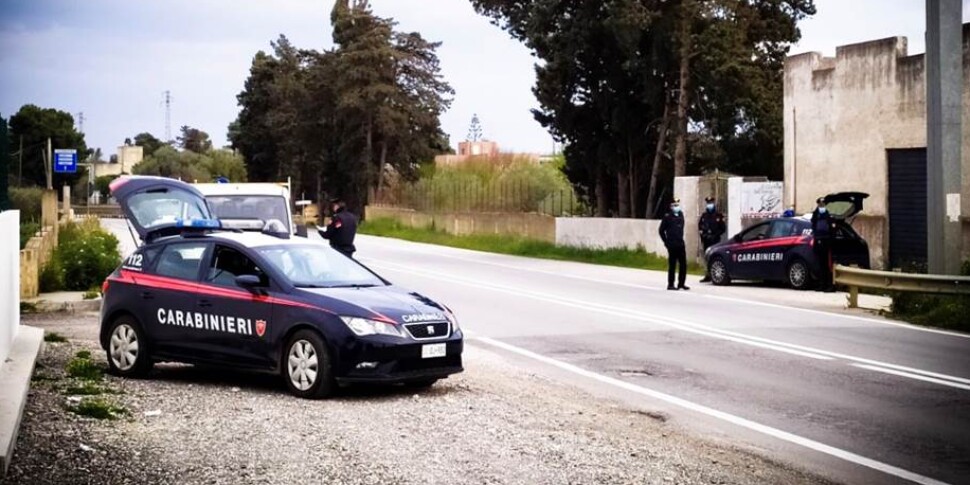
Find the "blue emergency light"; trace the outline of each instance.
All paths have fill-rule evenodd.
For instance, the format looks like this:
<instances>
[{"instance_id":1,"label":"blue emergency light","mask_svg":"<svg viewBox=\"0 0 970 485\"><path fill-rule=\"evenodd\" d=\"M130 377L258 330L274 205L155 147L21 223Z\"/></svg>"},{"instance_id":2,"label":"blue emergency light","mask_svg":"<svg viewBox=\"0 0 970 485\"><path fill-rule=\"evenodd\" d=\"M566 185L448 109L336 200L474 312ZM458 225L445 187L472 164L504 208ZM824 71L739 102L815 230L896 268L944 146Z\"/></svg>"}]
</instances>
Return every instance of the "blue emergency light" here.
<instances>
[{"instance_id":1,"label":"blue emergency light","mask_svg":"<svg viewBox=\"0 0 970 485\"><path fill-rule=\"evenodd\" d=\"M211 229L217 229L221 228L221 222L217 219L178 219L176 222L176 227L181 228Z\"/></svg>"}]
</instances>

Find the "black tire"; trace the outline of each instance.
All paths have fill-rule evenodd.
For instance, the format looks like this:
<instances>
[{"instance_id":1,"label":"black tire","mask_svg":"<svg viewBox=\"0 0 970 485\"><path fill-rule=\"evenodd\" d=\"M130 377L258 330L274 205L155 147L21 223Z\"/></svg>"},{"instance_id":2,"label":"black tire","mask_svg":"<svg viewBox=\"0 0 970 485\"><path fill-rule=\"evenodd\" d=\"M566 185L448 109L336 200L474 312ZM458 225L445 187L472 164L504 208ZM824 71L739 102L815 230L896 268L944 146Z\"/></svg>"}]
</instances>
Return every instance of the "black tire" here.
<instances>
[{"instance_id":1,"label":"black tire","mask_svg":"<svg viewBox=\"0 0 970 485\"><path fill-rule=\"evenodd\" d=\"M332 372L332 368L328 349L323 339L317 332L310 330L299 330L287 342L281 354L281 375L288 389L293 395L307 399L319 399L331 395L336 387Z\"/></svg>"},{"instance_id":2,"label":"black tire","mask_svg":"<svg viewBox=\"0 0 970 485\"><path fill-rule=\"evenodd\" d=\"M426 389L431 387L440 379L436 378L432 378L428 379L425 379L406 382L404 386L415 389Z\"/></svg>"},{"instance_id":3,"label":"black tire","mask_svg":"<svg viewBox=\"0 0 970 485\"><path fill-rule=\"evenodd\" d=\"M151 357L151 344L147 339L144 332L135 318L124 314L113 321L109 330L106 355L110 372L114 375L131 378L139 378L147 376L150 372L154 363Z\"/></svg>"},{"instance_id":4,"label":"black tire","mask_svg":"<svg viewBox=\"0 0 970 485\"><path fill-rule=\"evenodd\" d=\"M726 264L722 258L718 257L710 260L708 272L712 283L717 286L723 286L731 284L731 279Z\"/></svg>"},{"instance_id":5,"label":"black tire","mask_svg":"<svg viewBox=\"0 0 970 485\"><path fill-rule=\"evenodd\" d=\"M793 259L788 265L786 269L786 283L792 288L798 290L805 290L810 289L813 283L813 279L807 263L801 259Z\"/></svg>"}]
</instances>

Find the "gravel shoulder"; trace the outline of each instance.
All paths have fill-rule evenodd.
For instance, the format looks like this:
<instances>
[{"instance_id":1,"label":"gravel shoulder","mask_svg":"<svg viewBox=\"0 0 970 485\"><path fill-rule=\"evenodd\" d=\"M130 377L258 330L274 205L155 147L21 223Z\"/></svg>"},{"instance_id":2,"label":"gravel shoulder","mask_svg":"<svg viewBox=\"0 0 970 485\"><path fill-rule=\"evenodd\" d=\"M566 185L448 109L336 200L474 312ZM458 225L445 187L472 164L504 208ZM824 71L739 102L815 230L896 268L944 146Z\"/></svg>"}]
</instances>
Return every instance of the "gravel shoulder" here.
<instances>
[{"instance_id":1,"label":"gravel shoulder","mask_svg":"<svg viewBox=\"0 0 970 485\"><path fill-rule=\"evenodd\" d=\"M403 484L408 483L474 484L649 483L729 483L733 484L824 483L818 478L731 447L692 436L657 415L634 410L513 367L500 356L471 343L465 347L466 372L443 381L422 393L403 388L363 387L344 389L336 398L320 401L299 400L287 394L278 377L170 364L159 365L149 380L127 380L105 375L102 386L113 392L101 397L128 410L117 420L99 420L74 414L66 409L71 380L63 370L78 351L89 350L95 363L106 368L105 356L96 343L97 318L95 314L24 315L23 322L68 337L67 343L48 343L31 389L13 463L4 483L177 483L182 484L287 483Z\"/></svg>"}]
</instances>

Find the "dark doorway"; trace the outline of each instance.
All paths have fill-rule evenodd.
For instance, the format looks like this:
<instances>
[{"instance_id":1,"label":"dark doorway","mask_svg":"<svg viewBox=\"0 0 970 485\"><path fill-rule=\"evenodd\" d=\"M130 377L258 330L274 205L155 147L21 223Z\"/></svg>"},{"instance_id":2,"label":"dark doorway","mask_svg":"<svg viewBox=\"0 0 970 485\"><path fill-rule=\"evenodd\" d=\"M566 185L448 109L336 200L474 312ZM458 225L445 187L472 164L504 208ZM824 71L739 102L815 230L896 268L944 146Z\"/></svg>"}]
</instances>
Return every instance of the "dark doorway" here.
<instances>
[{"instance_id":1,"label":"dark doorway","mask_svg":"<svg viewBox=\"0 0 970 485\"><path fill-rule=\"evenodd\" d=\"M888 164L889 194L888 198L889 232L889 259L890 267L925 271L927 259L927 157L925 148L887 150Z\"/></svg>"}]
</instances>

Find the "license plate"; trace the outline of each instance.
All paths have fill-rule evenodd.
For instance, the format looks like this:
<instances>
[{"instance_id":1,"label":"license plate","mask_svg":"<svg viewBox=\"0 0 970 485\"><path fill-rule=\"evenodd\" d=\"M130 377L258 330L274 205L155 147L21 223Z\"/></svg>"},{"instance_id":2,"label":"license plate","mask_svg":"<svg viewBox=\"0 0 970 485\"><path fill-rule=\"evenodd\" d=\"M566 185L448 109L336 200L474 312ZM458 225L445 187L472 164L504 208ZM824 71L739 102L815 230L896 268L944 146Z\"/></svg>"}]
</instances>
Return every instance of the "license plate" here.
<instances>
[{"instance_id":1,"label":"license plate","mask_svg":"<svg viewBox=\"0 0 970 485\"><path fill-rule=\"evenodd\" d=\"M422 346L422 354L421 356L423 359L445 357L446 355L446 344L441 343L439 344L427 344Z\"/></svg>"}]
</instances>

